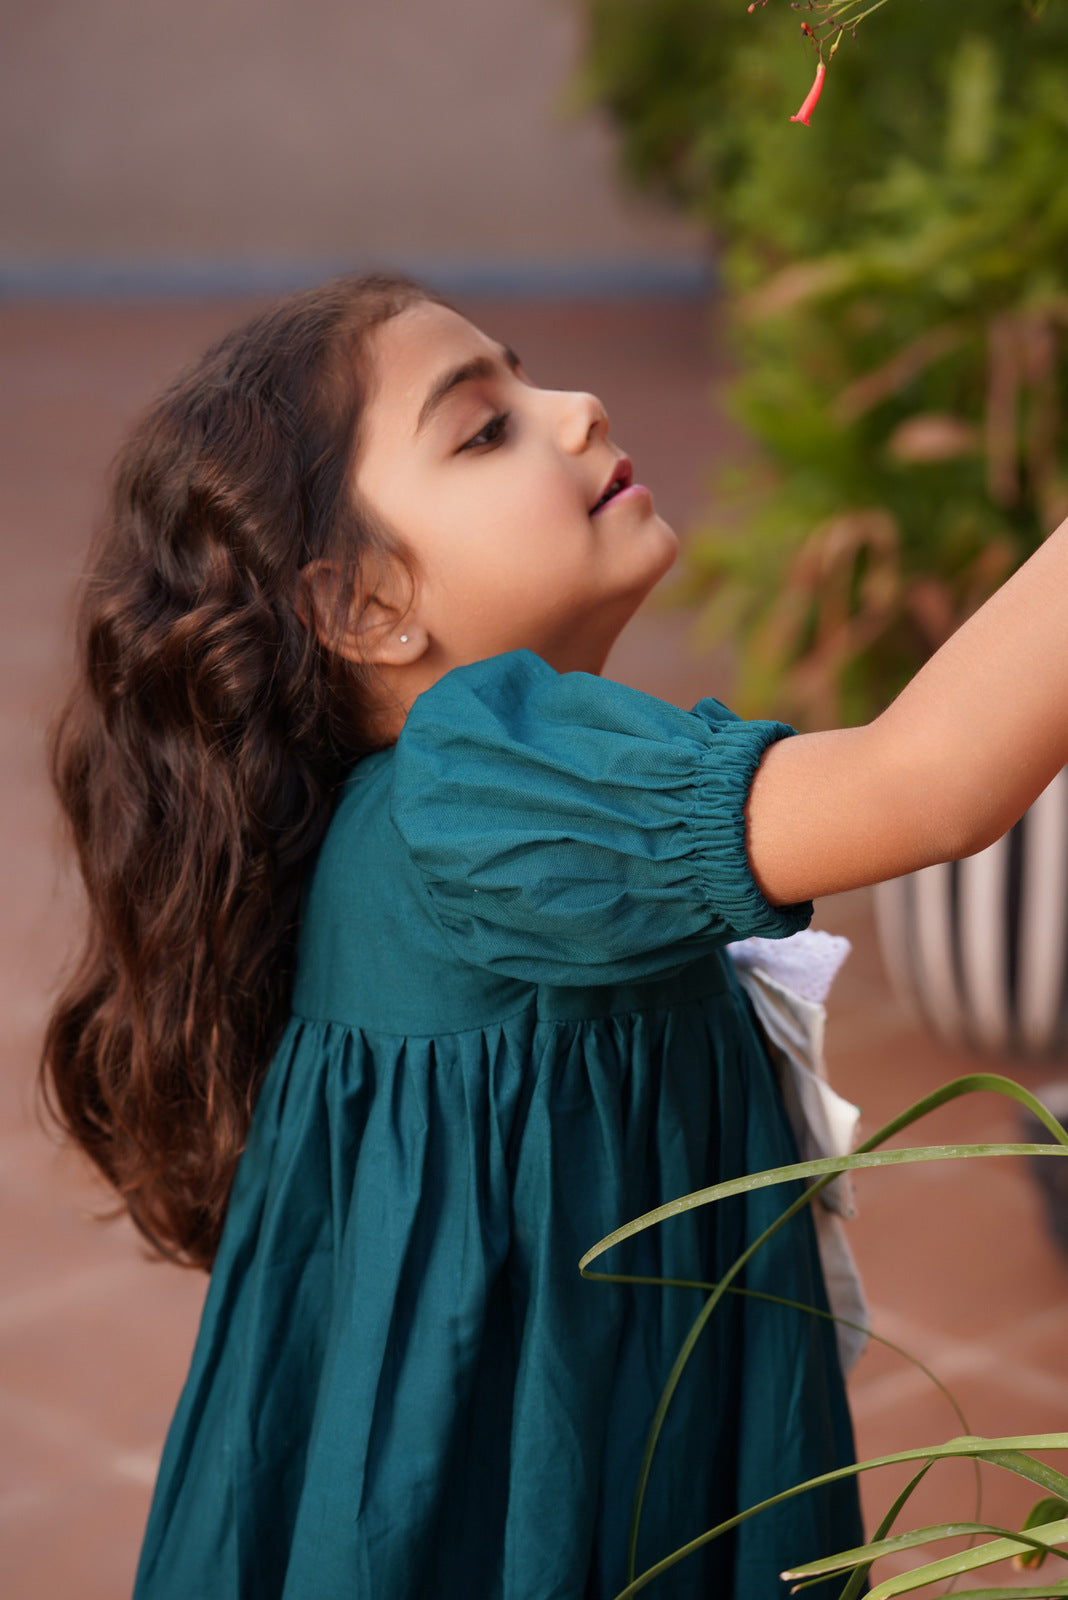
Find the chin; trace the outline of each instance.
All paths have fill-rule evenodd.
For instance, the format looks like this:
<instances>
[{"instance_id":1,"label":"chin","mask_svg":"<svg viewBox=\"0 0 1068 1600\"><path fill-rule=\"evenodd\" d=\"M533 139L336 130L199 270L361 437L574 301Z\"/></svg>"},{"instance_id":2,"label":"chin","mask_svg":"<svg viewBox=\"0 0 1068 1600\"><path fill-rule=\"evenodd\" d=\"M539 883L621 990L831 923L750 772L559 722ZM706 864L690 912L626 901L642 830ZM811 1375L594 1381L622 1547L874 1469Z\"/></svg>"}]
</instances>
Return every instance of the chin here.
<instances>
[{"instance_id":1,"label":"chin","mask_svg":"<svg viewBox=\"0 0 1068 1600\"><path fill-rule=\"evenodd\" d=\"M656 521L656 539L650 561L650 576L644 593L648 593L676 562L679 553L680 543L677 534L664 520L658 517Z\"/></svg>"},{"instance_id":2,"label":"chin","mask_svg":"<svg viewBox=\"0 0 1068 1600\"><path fill-rule=\"evenodd\" d=\"M663 524L666 535L660 550L660 558L656 563L650 562L643 571L640 579L624 592L618 594L615 603L609 608L600 641L602 646L602 666L619 635L639 610L651 592L674 564L678 553L678 541L671 528Z\"/></svg>"},{"instance_id":3,"label":"chin","mask_svg":"<svg viewBox=\"0 0 1068 1600\"><path fill-rule=\"evenodd\" d=\"M680 549L680 543L678 535L672 527L662 519L658 519L664 534L666 550L666 558L664 568L665 573L675 563Z\"/></svg>"}]
</instances>

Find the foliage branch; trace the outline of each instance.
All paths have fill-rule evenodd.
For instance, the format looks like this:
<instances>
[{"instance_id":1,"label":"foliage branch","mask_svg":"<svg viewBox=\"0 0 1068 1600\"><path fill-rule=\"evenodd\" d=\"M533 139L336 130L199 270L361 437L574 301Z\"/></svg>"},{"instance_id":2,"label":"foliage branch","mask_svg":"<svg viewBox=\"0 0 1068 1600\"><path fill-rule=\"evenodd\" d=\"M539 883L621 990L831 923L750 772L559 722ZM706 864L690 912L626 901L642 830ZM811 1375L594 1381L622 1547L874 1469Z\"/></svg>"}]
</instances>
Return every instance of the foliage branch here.
<instances>
[{"instance_id":1,"label":"foliage branch","mask_svg":"<svg viewBox=\"0 0 1068 1600\"><path fill-rule=\"evenodd\" d=\"M703 641L735 640L740 667L735 702L746 715L779 713L805 727L866 719L880 710L939 644L1028 555L1068 509L1068 187L1068 6L1050 6L1038 21L1020 0L971 0L966 11L925 0L896 0L842 40L818 115L803 135L782 112L806 81L803 54L813 44L783 26L785 6L770 3L749 16L737 0L589 0L587 61L572 97L607 107L620 129L623 166L635 185L659 194L705 227L721 268L736 376L726 384L724 402L754 443L750 461L722 470L690 539L677 598L697 603ZM803 9L818 49L833 11Z\"/></svg>"}]
</instances>

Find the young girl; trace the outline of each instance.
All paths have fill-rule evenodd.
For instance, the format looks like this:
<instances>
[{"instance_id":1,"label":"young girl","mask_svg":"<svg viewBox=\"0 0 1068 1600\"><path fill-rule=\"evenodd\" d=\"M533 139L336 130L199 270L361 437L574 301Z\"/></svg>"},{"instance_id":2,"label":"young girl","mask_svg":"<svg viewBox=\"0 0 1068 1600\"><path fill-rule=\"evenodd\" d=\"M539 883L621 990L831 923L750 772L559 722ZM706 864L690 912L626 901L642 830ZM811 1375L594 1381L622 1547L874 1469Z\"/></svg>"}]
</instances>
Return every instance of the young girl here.
<instances>
[{"instance_id":1,"label":"young girl","mask_svg":"<svg viewBox=\"0 0 1068 1600\"><path fill-rule=\"evenodd\" d=\"M617 634L674 557L677 541L616 445L594 396L539 389L514 355L411 280L373 274L294 297L224 340L164 393L127 444L82 606L81 678L56 737L55 772L87 884L91 926L83 962L53 1015L43 1057L58 1110L158 1250L213 1271L192 1367L168 1439L139 1568L138 1600L608 1600L626 1584L628 1526L643 1447L662 1385L704 1298L700 1290L587 1282L578 1257L616 1226L679 1194L796 1157L765 1045L723 947L732 940L801 930L816 896L975 851L1004 832L1068 759L1068 526L1058 532L871 726L800 737L778 723L741 721L712 699L687 713L599 677ZM702 1334L666 1419L639 1523L638 1572L738 1510L851 1459L852 1443L832 1325L797 1311L733 1295ZM785 1565L860 1541L854 1486L803 1495L706 1545L649 1585L650 1595L773 1600ZM713 1282L789 1200L782 1188L673 1219L600 1263L612 1272ZM813 1226L806 1210L752 1259L745 1286L825 1306Z\"/></svg>"}]
</instances>

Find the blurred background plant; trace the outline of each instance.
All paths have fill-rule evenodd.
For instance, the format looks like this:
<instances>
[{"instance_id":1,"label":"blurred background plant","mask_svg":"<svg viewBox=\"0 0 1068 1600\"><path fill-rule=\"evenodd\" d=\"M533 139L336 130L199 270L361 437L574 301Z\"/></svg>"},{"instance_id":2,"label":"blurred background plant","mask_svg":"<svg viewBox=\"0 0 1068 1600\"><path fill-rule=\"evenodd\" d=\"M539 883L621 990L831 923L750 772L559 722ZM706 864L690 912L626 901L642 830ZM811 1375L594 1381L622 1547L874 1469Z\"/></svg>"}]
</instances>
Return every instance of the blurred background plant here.
<instances>
[{"instance_id":1,"label":"blurred background plant","mask_svg":"<svg viewBox=\"0 0 1068 1600\"><path fill-rule=\"evenodd\" d=\"M881 7L856 38L844 34L810 129L788 119L811 78L812 42L798 31L799 20L820 14L773 1L749 14L742 0L588 0L588 52L574 97L608 107L621 131L624 169L637 186L665 195L706 226L719 256L737 375L727 383L727 404L759 448L715 480L712 507L692 532L676 596L697 602L703 640L732 639L737 652L736 706L744 715L778 713L805 727L855 722L877 713L938 645L1068 513L1064 388L1068 354L1068 7L1015 0L971 0L966 10L906 0Z\"/></svg>"}]
</instances>

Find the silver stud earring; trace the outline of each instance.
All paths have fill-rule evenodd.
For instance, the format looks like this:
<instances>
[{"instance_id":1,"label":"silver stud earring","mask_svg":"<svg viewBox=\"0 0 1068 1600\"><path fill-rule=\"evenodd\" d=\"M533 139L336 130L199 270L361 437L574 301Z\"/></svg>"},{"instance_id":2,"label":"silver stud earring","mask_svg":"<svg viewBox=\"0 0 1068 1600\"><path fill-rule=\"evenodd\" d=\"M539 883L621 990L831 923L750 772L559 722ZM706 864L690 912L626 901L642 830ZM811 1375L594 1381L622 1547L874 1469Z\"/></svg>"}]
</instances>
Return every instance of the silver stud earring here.
<instances>
[{"instance_id":1,"label":"silver stud earring","mask_svg":"<svg viewBox=\"0 0 1068 1600\"><path fill-rule=\"evenodd\" d=\"M404 643L408 643L408 635L400 635L400 642Z\"/></svg>"}]
</instances>

